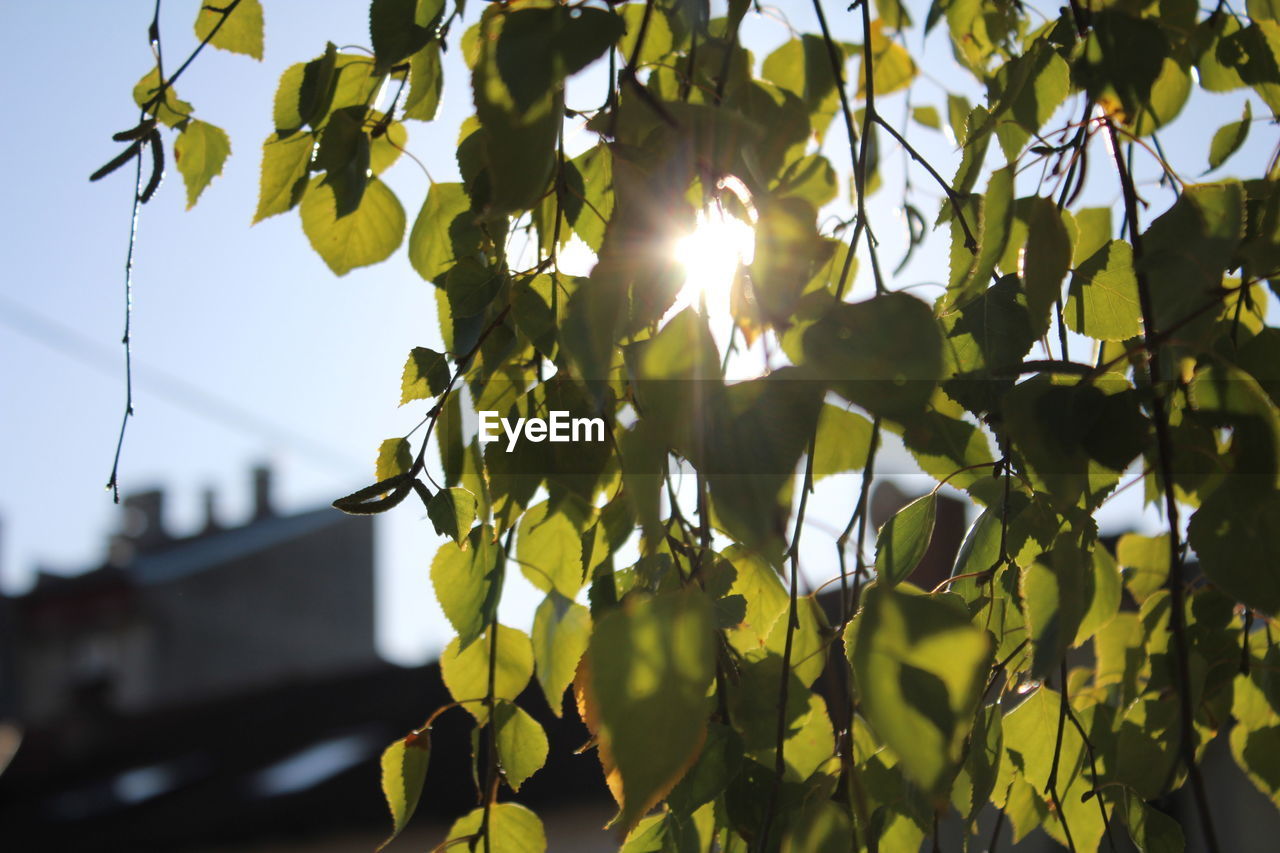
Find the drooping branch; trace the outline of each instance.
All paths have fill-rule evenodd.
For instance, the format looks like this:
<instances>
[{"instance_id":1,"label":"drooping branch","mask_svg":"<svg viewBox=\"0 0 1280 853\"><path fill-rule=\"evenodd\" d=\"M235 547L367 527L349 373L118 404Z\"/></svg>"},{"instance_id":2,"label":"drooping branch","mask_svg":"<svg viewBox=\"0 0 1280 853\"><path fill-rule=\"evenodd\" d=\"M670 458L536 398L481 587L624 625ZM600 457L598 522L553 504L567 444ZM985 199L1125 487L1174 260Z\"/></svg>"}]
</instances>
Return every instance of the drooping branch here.
<instances>
[{"instance_id":1,"label":"drooping branch","mask_svg":"<svg viewBox=\"0 0 1280 853\"><path fill-rule=\"evenodd\" d=\"M1173 453L1166 399L1162 385L1161 348L1149 281L1142 264L1143 239L1138 220L1138 197L1131 173L1125 161L1114 123L1108 118L1106 122L1112 154L1121 183L1127 227L1132 244L1147 361L1147 373L1152 393L1151 406L1157 442L1157 468L1162 488L1169 533L1169 568L1166 585L1170 595L1170 624L1173 640L1178 687L1180 760L1187 766L1205 843L1211 853L1218 853L1219 848L1202 776L1195 759L1194 711L1192 705L1188 642L1186 634L1181 535L1172 466Z\"/></svg>"}]
</instances>

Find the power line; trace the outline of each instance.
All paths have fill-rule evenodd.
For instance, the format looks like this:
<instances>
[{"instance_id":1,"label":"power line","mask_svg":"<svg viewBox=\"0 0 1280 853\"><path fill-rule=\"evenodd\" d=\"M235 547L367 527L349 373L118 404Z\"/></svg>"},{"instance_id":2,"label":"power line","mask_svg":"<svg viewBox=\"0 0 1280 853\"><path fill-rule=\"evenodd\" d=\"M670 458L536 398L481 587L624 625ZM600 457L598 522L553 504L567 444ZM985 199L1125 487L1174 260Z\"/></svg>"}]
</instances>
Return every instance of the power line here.
<instances>
[{"instance_id":1,"label":"power line","mask_svg":"<svg viewBox=\"0 0 1280 853\"><path fill-rule=\"evenodd\" d=\"M237 431L282 444L330 470L347 475L363 465L345 454L294 431L263 419L225 399L210 393L173 374L156 368L135 364L135 370L144 377L148 391L192 413ZM101 373L117 375L115 350L90 339L77 331L0 295L0 322L29 338L92 367Z\"/></svg>"}]
</instances>

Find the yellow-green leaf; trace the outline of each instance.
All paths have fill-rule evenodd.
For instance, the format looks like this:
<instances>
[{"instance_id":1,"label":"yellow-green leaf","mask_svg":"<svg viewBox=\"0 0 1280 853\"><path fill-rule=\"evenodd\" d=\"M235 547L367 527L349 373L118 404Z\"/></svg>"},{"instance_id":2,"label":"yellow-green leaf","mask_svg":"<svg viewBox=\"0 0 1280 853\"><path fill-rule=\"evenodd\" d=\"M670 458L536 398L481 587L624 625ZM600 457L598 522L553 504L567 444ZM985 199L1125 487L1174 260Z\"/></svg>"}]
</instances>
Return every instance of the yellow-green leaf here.
<instances>
[{"instance_id":1,"label":"yellow-green leaf","mask_svg":"<svg viewBox=\"0 0 1280 853\"><path fill-rule=\"evenodd\" d=\"M381 759L381 786L389 807L393 821L393 832L377 849L385 848L404 828L415 811L422 792L430 756L430 739L428 731L412 733L406 737L391 744L383 753Z\"/></svg>"},{"instance_id":2,"label":"yellow-green leaf","mask_svg":"<svg viewBox=\"0 0 1280 853\"><path fill-rule=\"evenodd\" d=\"M409 441L403 438L388 438L381 443L378 453L375 474L375 481L381 481L409 471L413 461L412 449Z\"/></svg>"},{"instance_id":3,"label":"yellow-green leaf","mask_svg":"<svg viewBox=\"0 0 1280 853\"><path fill-rule=\"evenodd\" d=\"M506 780L513 790L518 790L525 781L545 764L548 753L548 741L543 727L526 712L513 703L504 701L497 704L494 711L494 724L496 728L496 743L500 764Z\"/></svg>"},{"instance_id":4,"label":"yellow-green leaf","mask_svg":"<svg viewBox=\"0 0 1280 853\"><path fill-rule=\"evenodd\" d=\"M194 108L190 103L180 100L172 87L166 88L163 98L157 103L151 102L159 91L160 84L158 70L154 67L142 77L132 90L135 103L168 127L175 127L190 119Z\"/></svg>"},{"instance_id":5,"label":"yellow-green leaf","mask_svg":"<svg viewBox=\"0 0 1280 853\"><path fill-rule=\"evenodd\" d=\"M458 702L482 724L488 719L488 710L483 701L488 694L490 649L490 635L487 631L476 641L461 650L458 637L451 641L440 658L441 675L454 700ZM495 701L514 701L528 683L533 673L533 655L529 637L520 630L500 625L497 632L496 663L493 681Z\"/></svg>"},{"instance_id":6,"label":"yellow-green leaf","mask_svg":"<svg viewBox=\"0 0 1280 853\"><path fill-rule=\"evenodd\" d=\"M430 188L410 233L408 251L410 263L423 279L434 282L441 279L456 262L459 248L468 248L477 245L478 232L474 225L474 216L470 211L470 201L461 183L434 183Z\"/></svg>"},{"instance_id":7,"label":"yellow-green leaf","mask_svg":"<svg viewBox=\"0 0 1280 853\"><path fill-rule=\"evenodd\" d=\"M621 779L621 828L628 829L671 789L696 759L705 735L709 707L706 696L714 675L711 604L700 591L689 589L640 600L631 599L625 607L608 613L597 625L590 643L590 691L599 707L601 748L611 756Z\"/></svg>"},{"instance_id":8,"label":"yellow-green leaf","mask_svg":"<svg viewBox=\"0 0 1280 853\"><path fill-rule=\"evenodd\" d=\"M448 385L450 377L450 369L446 356L429 348L415 347L410 353L402 373L400 406L418 399L429 399L443 393Z\"/></svg>"},{"instance_id":9,"label":"yellow-green leaf","mask_svg":"<svg viewBox=\"0 0 1280 853\"><path fill-rule=\"evenodd\" d=\"M937 499L936 492L930 492L905 506L883 525L877 538L875 560L877 577L887 586L893 586L906 579L923 558L931 540L936 519Z\"/></svg>"},{"instance_id":10,"label":"yellow-green leaf","mask_svg":"<svg viewBox=\"0 0 1280 853\"><path fill-rule=\"evenodd\" d=\"M532 641L536 675L551 710L557 716L561 716L564 693L576 673L579 661L587 648L591 632L591 616L587 608L562 596L553 590L548 594L535 613L532 631Z\"/></svg>"},{"instance_id":11,"label":"yellow-green leaf","mask_svg":"<svg viewBox=\"0 0 1280 853\"><path fill-rule=\"evenodd\" d=\"M377 177L369 179L358 208L346 216L338 218L334 188L321 177L314 177L308 185L303 195L300 209L303 228L312 246L334 273L341 276L356 268L378 263L389 257L403 241L406 220L403 208L393 192Z\"/></svg>"},{"instance_id":12,"label":"yellow-green leaf","mask_svg":"<svg viewBox=\"0 0 1280 853\"><path fill-rule=\"evenodd\" d=\"M543 502L528 509L519 523L517 543L517 558L522 574L536 587L545 592L553 590L572 600L581 588L585 580L582 559L582 528L580 519L576 521L569 516L571 509L562 505L553 510L549 502Z\"/></svg>"},{"instance_id":13,"label":"yellow-green leaf","mask_svg":"<svg viewBox=\"0 0 1280 853\"><path fill-rule=\"evenodd\" d=\"M1134 271L1132 249L1126 241L1113 240L1080 265L1073 274L1064 311L1067 326L1074 331L1101 340L1121 341L1142 333L1142 316L1139 304L1137 279Z\"/></svg>"},{"instance_id":14,"label":"yellow-green leaf","mask_svg":"<svg viewBox=\"0 0 1280 853\"><path fill-rule=\"evenodd\" d=\"M183 177L187 192L187 209L193 207L202 192L215 176L221 174L223 166L231 150L229 137L220 127L194 119L188 122L174 144L174 156L176 164Z\"/></svg>"},{"instance_id":15,"label":"yellow-green leaf","mask_svg":"<svg viewBox=\"0 0 1280 853\"><path fill-rule=\"evenodd\" d=\"M547 846L544 828L541 821L533 811L512 801L491 805L489 817L489 844L481 840L481 830L484 818L484 808L478 808L456 821L450 829L446 841L439 849L451 849L485 851L489 853L545 853ZM468 845L461 843L466 839L472 839L475 843Z\"/></svg>"},{"instance_id":16,"label":"yellow-green leaf","mask_svg":"<svg viewBox=\"0 0 1280 853\"><path fill-rule=\"evenodd\" d=\"M864 608L860 615L852 654L854 670L864 712L873 729L899 758L905 774L927 792L936 793L945 790L962 759L964 744L992 657L990 634L971 622L962 604L957 608L942 597L903 593L877 583L867 590Z\"/></svg>"},{"instance_id":17,"label":"yellow-green leaf","mask_svg":"<svg viewBox=\"0 0 1280 853\"><path fill-rule=\"evenodd\" d=\"M207 2L202 4L194 25L196 37L202 40L208 39L212 46L227 51L248 55L258 60L263 58L264 27L263 10L260 0L227 0L221 7Z\"/></svg>"},{"instance_id":18,"label":"yellow-green leaf","mask_svg":"<svg viewBox=\"0 0 1280 853\"><path fill-rule=\"evenodd\" d=\"M477 502L475 496L466 489L455 487L442 489L433 496L427 508L429 517L438 534L450 537L461 546L477 516Z\"/></svg>"},{"instance_id":19,"label":"yellow-green leaf","mask_svg":"<svg viewBox=\"0 0 1280 853\"><path fill-rule=\"evenodd\" d=\"M1210 171L1219 167L1245 143L1252 122L1251 105L1246 100L1241 120L1224 125L1215 132L1211 142L1208 161Z\"/></svg>"},{"instance_id":20,"label":"yellow-green leaf","mask_svg":"<svg viewBox=\"0 0 1280 853\"><path fill-rule=\"evenodd\" d=\"M492 617L502 579L502 552L492 540L492 531L483 526L477 526L470 533L463 545L447 542L440 547L431 563L430 574L437 598L445 615L458 633L463 648L469 648L485 629Z\"/></svg>"},{"instance_id":21,"label":"yellow-green leaf","mask_svg":"<svg viewBox=\"0 0 1280 853\"><path fill-rule=\"evenodd\" d=\"M258 206L253 220L255 224L264 219L290 210L300 202L307 185L308 170L315 143L314 133L304 133L282 138L273 133L264 143Z\"/></svg>"}]
</instances>

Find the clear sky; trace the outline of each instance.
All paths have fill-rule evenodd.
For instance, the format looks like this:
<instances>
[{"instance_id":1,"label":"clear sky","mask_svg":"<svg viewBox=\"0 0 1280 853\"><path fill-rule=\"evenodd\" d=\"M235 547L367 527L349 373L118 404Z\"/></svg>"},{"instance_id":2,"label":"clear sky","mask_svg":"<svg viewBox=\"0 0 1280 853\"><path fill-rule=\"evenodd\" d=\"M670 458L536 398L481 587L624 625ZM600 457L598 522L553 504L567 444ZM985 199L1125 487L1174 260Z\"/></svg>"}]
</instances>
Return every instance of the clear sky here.
<instances>
[{"instance_id":1,"label":"clear sky","mask_svg":"<svg viewBox=\"0 0 1280 853\"><path fill-rule=\"evenodd\" d=\"M336 279L308 245L295 212L249 227L256 201L261 142L271 130L271 100L282 69L320 54L326 42L367 45L367 2L267 0L265 61L206 49L176 88L201 118L227 129L234 149L225 169L188 213L180 177L172 170L155 199L141 210L134 297L135 410L121 462L124 492L160 485L168 491L168 526L180 535L202 526L201 489L216 488L221 521L236 525L248 515L248 467L261 460L275 467L277 503L285 512L312 508L371 481L377 443L408 431L425 413L422 407L397 408L401 368L412 346L439 347L432 288L413 272L402 249L389 261ZM66 572L98 564L118 517L105 490L123 404L123 272L132 190L131 167L91 185L86 177L120 149L110 135L137 121L131 88L153 65L146 37L152 0L63 0L0 5L11 69L4 83L12 113L1 138L5 203L0 212L0 587L13 594L28 588L37 565ZM426 569L440 541L416 504L408 502L378 521L379 644L385 655L403 663L421 660L446 642L451 632L434 602ZM457 179L453 158L458 122L471 111L468 80L458 50L448 51L442 117L432 124L409 122L409 147L439 181ZM1188 178L1200 173L1213 130L1240 115L1241 96L1197 96L1161 140ZM885 182L871 209L891 269L902 251L905 226L894 204L900 196L902 157L882 140ZM942 25L922 48L916 32L908 43L931 79L918 84L913 103L946 107L939 81L958 81ZM197 0L167 0L160 23L169 67L192 49ZM844 476L824 485L814 502L817 531L844 526L859 480ZM406 157L384 176L404 205L411 224L429 179ZM893 284L946 280L946 245L941 234ZM788 36L784 24L748 15L743 38L759 60ZM914 126L910 137L950 176L958 159L947 137ZM810 536L803 553L810 579L820 583L835 571L829 537ZM518 579L504 602L503 619L526 630L537 600ZM1104 526L1144 525L1137 487L1105 512ZM1259 121L1235 162L1255 164L1268 155L1276 132ZM861 35L844 3L826 3L837 37L852 42ZM940 195L923 174L914 174L914 202L931 217ZM799 31L817 32L809 2L779 3ZM598 65L582 83L587 94L569 104L596 105L605 80ZM847 178L845 138L837 126L828 139L829 156ZM896 124L905 110L901 95L885 99L881 110ZM922 21L927 4L910 0L908 8ZM1158 210L1168 191L1148 187ZM483 4L472 1L465 24L473 23Z\"/></svg>"}]
</instances>

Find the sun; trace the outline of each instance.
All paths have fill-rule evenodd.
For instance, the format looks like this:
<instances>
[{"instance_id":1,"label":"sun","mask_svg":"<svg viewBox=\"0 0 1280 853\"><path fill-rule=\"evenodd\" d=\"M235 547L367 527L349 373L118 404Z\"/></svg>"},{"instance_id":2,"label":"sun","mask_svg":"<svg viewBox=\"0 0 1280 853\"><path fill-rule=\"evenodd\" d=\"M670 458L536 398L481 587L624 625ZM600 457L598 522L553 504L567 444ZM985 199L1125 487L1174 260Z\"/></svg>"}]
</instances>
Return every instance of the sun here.
<instances>
[{"instance_id":1,"label":"sun","mask_svg":"<svg viewBox=\"0 0 1280 853\"><path fill-rule=\"evenodd\" d=\"M754 231L750 225L726 213L716 204L698 212L694 230L675 241L672 249L674 258L684 269L685 281L669 313L673 315L691 305L705 314L715 327L723 324L718 321L729 318L730 294L739 265L751 263L754 247Z\"/></svg>"}]
</instances>

